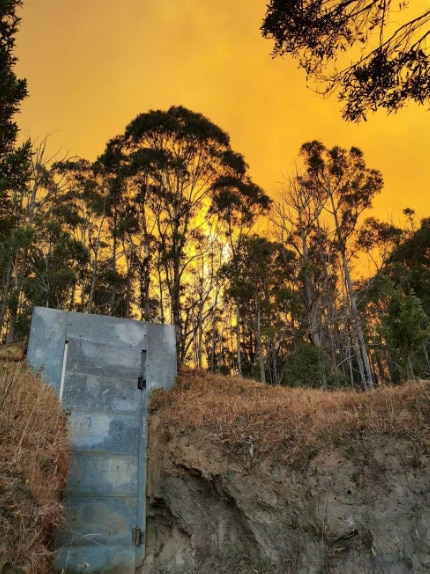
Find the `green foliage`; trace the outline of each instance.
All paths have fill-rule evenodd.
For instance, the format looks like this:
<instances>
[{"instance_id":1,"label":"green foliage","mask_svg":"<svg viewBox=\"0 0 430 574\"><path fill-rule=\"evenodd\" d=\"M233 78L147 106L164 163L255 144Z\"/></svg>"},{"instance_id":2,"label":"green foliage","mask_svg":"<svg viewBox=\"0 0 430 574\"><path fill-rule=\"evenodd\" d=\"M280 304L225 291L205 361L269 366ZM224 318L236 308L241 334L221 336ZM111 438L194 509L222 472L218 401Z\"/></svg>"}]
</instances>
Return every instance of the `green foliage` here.
<instances>
[{"instance_id":1,"label":"green foliage","mask_svg":"<svg viewBox=\"0 0 430 574\"><path fill-rule=\"evenodd\" d=\"M430 11L426 7L418 17L414 12L409 14L411 19L407 22L407 10L412 8L406 1L394 6L394 1L381 2L372 0L365 4L358 0L270 0L262 27L263 36L274 41L273 56L289 54L297 58L300 67L304 68L308 76L322 83L326 93L339 88L339 99L345 102L344 117L349 120L365 119L366 113L382 107L389 111L395 111L410 100L424 105L430 98L430 57L427 39L429 32ZM345 64L343 57L346 52L350 52L346 60L353 63Z\"/></svg>"},{"instance_id":2,"label":"green foliage","mask_svg":"<svg viewBox=\"0 0 430 574\"><path fill-rule=\"evenodd\" d=\"M427 315L430 316L430 218L424 218L421 222L420 227L396 247L391 254L385 267L385 273L390 276L393 282L398 285L406 292L414 293L420 300Z\"/></svg>"},{"instance_id":3,"label":"green foliage","mask_svg":"<svg viewBox=\"0 0 430 574\"><path fill-rule=\"evenodd\" d=\"M108 269L100 272L97 281L94 293L93 307L92 312L105 315L119 317L132 318L130 307L129 288L129 278L125 274L113 269Z\"/></svg>"},{"instance_id":4,"label":"green foliage","mask_svg":"<svg viewBox=\"0 0 430 574\"><path fill-rule=\"evenodd\" d=\"M283 377L281 382L284 386L295 387L320 388L322 378L327 381L329 387L331 384L331 372L328 358L324 350L308 343L303 342L291 354L288 358L283 371Z\"/></svg>"},{"instance_id":5,"label":"green foliage","mask_svg":"<svg viewBox=\"0 0 430 574\"><path fill-rule=\"evenodd\" d=\"M388 308L388 312L385 318L385 332L387 337L394 348L402 349L407 353L421 344L428 335L427 327L429 319L423 310L419 299L412 295L408 296L396 291L392 296Z\"/></svg>"},{"instance_id":6,"label":"green foliage","mask_svg":"<svg viewBox=\"0 0 430 574\"><path fill-rule=\"evenodd\" d=\"M354 146L348 150L336 146L328 150L320 141L311 141L301 145L300 154L305 167L296 177L296 187L292 193L292 205L297 215L289 221L294 225L293 240L301 259L300 276L303 286L301 292L307 316L310 339L317 347L326 349L330 353L333 371L338 384L344 378L349 377L351 385L355 385L357 374L363 389L374 388L373 374L351 274L350 263L353 251L353 242L362 214L371 207L374 196L382 190L383 180L380 172L367 167L362 152Z\"/></svg>"},{"instance_id":7,"label":"green foliage","mask_svg":"<svg viewBox=\"0 0 430 574\"><path fill-rule=\"evenodd\" d=\"M412 294L405 294L397 290L391 294L386 312L382 317L382 326L380 331L385 339L399 369L402 379L423 375L422 368L424 367L422 357L423 345L430 343L430 320L424 311L420 300ZM430 368L427 366L427 376Z\"/></svg>"},{"instance_id":8,"label":"green foliage","mask_svg":"<svg viewBox=\"0 0 430 574\"><path fill-rule=\"evenodd\" d=\"M20 193L25 186L29 178L30 166L30 143L26 142L18 148L16 144L18 128L14 118L19 109L20 103L27 95L26 80L18 79L14 72L16 61L14 54L15 38L20 20L16 12L22 4L21 0L0 0L0 7L0 277L4 278L0 294L0 333L1 333L7 307L12 277L12 268L18 236L14 233L19 224L21 206L19 201ZM17 308L17 293L13 293L12 307ZM9 334L13 338L13 326Z\"/></svg>"},{"instance_id":9,"label":"green foliage","mask_svg":"<svg viewBox=\"0 0 430 574\"><path fill-rule=\"evenodd\" d=\"M184 359L189 337L188 317L184 316L183 309L188 302L186 277L203 257L204 249L211 250L210 228L217 227L217 235L233 233L233 227L250 226L257 215L268 208L270 199L247 175L247 166L242 155L231 150L229 135L202 115L180 106L173 106L166 111L153 110L137 116L126 128L124 134L111 139L97 163L109 178L111 197L115 196L115 207L112 211L112 231L114 238L123 243L130 271L135 274L141 294L140 299L148 302L142 310L145 317L154 316L149 303L155 298L149 293L155 276L160 288L160 303L167 293L172 322L177 326L179 358ZM137 252L141 253L145 264L140 265ZM163 309L161 318L165 321Z\"/></svg>"},{"instance_id":10,"label":"green foliage","mask_svg":"<svg viewBox=\"0 0 430 574\"><path fill-rule=\"evenodd\" d=\"M28 300L36 305L58 308L66 308L70 298L70 294L78 282L78 279L88 260L88 252L81 242L74 239L65 233L59 222L47 226L47 236L44 241L39 235L37 245L33 247L29 256L29 262L30 266L27 277L23 286L23 290Z\"/></svg>"},{"instance_id":11,"label":"green foliage","mask_svg":"<svg viewBox=\"0 0 430 574\"><path fill-rule=\"evenodd\" d=\"M254 371L257 356L260 349L260 379L264 380L266 371L272 374L272 380L276 385L279 381L277 362L279 353L284 337L284 333L295 298L294 290L288 284L294 273L294 253L278 243L254 234L242 238L233 256L222 268L222 274L227 279L225 298L235 304L240 315L242 338L242 351L244 359L243 373L255 376ZM265 362L261 355L263 351L266 358Z\"/></svg>"},{"instance_id":12,"label":"green foliage","mask_svg":"<svg viewBox=\"0 0 430 574\"><path fill-rule=\"evenodd\" d=\"M224 265L223 272L229 280L229 286L225 294L231 298L243 300L248 302L252 300L263 299L279 296L279 290L283 290L287 275L283 267L283 253L285 249L281 244L270 241L264 237L256 235L243 237L236 252L228 263ZM288 252L290 264L294 257L293 252Z\"/></svg>"},{"instance_id":13,"label":"green foliage","mask_svg":"<svg viewBox=\"0 0 430 574\"><path fill-rule=\"evenodd\" d=\"M0 5L0 228L3 228L0 237L5 235L5 225L11 227L6 213L11 207L11 189L18 186L22 185L28 176L29 144L26 144L19 148L15 148L18 128L14 118L21 102L27 95L26 81L17 78L13 70L16 60L13 54L15 46L15 36L17 32L20 19L16 14L16 10L22 5L21 0L1 0Z\"/></svg>"},{"instance_id":14,"label":"green foliage","mask_svg":"<svg viewBox=\"0 0 430 574\"><path fill-rule=\"evenodd\" d=\"M1 128L0 145L0 159L13 150L18 132L18 127L13 118L19 108L20 103L27 95L26 81L22 79L18 79L13 70L16 63L16 58L13 54L15 46L15 36L17 32L20 20L16 13L18 8L22 5L22 0L1 0L0 5L0 124Z\"/></svg>"},{"instance_id":15,"label":"green foliage","mask_svg":"<svg viewBox=\"0 0 430 574\"><path fill-rule=\"evenodd\" d=\"M366 288L366 294L361 303L361 312L371 326L372 350L374 364L378 371L381 382L402 383L406 379L412 379L416 377L428 378L430 374L429 349L430 341L430 319L423 306L423 300L414 293L407 284L398 282L399 276L403 276L407 272L398 261L394 267L390 264L378 272L369 282Z\"/></svg>"}]
</instances>

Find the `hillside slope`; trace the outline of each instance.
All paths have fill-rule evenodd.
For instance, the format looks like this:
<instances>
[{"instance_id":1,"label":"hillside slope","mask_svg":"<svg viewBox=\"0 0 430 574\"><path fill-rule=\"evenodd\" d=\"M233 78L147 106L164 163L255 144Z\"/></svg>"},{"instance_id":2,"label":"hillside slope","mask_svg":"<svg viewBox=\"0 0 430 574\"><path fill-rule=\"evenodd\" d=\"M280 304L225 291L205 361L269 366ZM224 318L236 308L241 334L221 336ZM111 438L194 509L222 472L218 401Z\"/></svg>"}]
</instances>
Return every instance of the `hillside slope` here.
<instances>
[{"instance_id":1,"label":"hillside slope","mask_svg":"<svg viewBox=\"0 0 430 574\"><path fill-rule=\"evenodd\" d=\"M51 388L46 385L36 376L28 371L23 361L13 362L0 360L0 573L46 574L52 571L55 527L63 515L61 496L68 468L68 446L66 428L66 418Z\"/></svg>"},{"instance_id":2,"label":"hillside slope","mask_svg":"<svg viewBox=\"0 0 430 574\"><path fill-rule=\"evenodd\" d=\"M424 382L383 389L368 394L323 392L269 387L254 382L211 376L201 372L190 371L180 373L177 387L168 394L160 392L152 398L149 437L147 558L142 572L146 574L330 573L343 574L389 573L395 574L428 572L430 567L430 383Z\"/></svg>"}]
</instances>

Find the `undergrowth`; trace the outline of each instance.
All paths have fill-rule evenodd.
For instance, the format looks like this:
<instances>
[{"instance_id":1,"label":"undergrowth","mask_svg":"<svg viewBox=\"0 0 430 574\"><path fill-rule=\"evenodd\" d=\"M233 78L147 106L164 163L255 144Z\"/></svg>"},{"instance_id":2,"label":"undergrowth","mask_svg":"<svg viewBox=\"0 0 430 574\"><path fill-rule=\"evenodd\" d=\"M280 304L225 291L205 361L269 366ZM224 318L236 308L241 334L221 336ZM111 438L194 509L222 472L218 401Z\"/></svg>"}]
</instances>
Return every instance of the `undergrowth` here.
<instances>
[{"instance_id":1,"label":"undergrowth","mask_svg":"<svg viewBox=\"0 0 430 574\"><path fill-rule=\"evenodd\" d=\"M250 464L256 463L268 457L288 465L304 467L317 452L324 449L359 441L363 444L373 435L388 435L411 440L424 456L430 454L430 382L409 382L400 386L386 387L367 393L342 391L326 392L314 390L268 386L260 383L239 378L226 378L201 371L183 370L178 375L177 385L169 392L159 391L151 398L150 409L160 417L161 425L170 436L183 434L204 433L207 439L221 444L227 453L238 454L249 451L251 457Z\"/></svg>"},{"instance_id":2,"label":"undergrowth","mask_svg":"<svg viewBox=\"0 0 430 574\"><path fill-rule=\"evenodd\" d=\"M68 463L68 451L65 418L53 391L36 376L30 373L22 362L14 363L0 361L0 573L4 568L30 574L44 574L51 571L54 529L62 516L61 492L64 486Z\"/></svg>"}]
</instances>

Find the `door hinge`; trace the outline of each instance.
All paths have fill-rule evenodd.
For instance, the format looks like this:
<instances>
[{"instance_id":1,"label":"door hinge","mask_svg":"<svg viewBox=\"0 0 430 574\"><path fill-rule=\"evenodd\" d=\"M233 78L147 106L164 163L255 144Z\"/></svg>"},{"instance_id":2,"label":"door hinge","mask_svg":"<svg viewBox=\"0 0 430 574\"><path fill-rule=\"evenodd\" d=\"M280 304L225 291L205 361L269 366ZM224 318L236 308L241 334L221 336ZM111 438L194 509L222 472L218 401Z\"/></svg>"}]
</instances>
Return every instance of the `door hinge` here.
<instances>
[{"instance_id":1,"label":"door hinge","mask_svg":"<svg viewBox=\"0 0 430 574\"><path fill-rule=\"evenodd\" d=\"M141 529L136 527L137 528L133 528L132 533L133 544L136 546L139 546L143 544L143 533Z\"/></svg>"},{"instance_id":2,"label":"door hinge","mask_svg":"<svg viewBox=\"0 0 430 574\"><path fill-rule=\"evenodd\" d=\"M146 378L142 377L144 376L139 376L138 379L138 389L141 390L146 389Z\"/></svg>"}]
</instances>

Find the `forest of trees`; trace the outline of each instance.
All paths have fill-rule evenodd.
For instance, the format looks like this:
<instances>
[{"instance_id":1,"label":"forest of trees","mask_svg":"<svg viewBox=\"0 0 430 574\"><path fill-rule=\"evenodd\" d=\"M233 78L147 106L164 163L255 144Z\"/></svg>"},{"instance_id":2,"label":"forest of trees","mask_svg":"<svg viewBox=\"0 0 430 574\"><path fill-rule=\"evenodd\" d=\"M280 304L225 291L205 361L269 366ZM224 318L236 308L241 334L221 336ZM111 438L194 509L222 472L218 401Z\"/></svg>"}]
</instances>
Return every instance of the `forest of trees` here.
<instances>
[{"instance_id":1,"label":"forest of trees","mask_svg":"<svg viewBox=\"0 0 430 574\"><path fill-rule=\"evenodd\" d=\"M404 228L376 220L370 213L372 199L383 187L382 175L367 167L360 149L328 148L316 141L304 144L298 154L297 171L272 200L250 179L243 157L231 149L228 135L201 115L177 106L165 111L153 111L137 116L121 135L109 141L103 154L93 163L80 159L46 162L44 144L32 150L26 181L9 189L3 200L8 210L1 236L0 323L3 343L23 339L28 332L33 305L176 324L179 359L216 372L237 373L275 384L372 389L379 383L429 376L430 254L430 218L416 224L413 211L405 208Z\"/></svg>"},{"instance_id":2,"label":"forest of trees","mask_svg":"<svg viewBox=\"0 0 430 574\"><path fill-rule=\"evenodd\" d=\"M384 188L381 172L368 167L360 149L328 148L318 141L304 143L298 153L296 170L272 198L251 179L244 157L231 148L229 135L204 116L180 106L139 114L126 128L124 133L110 140L94 163L81 158L47 159L45 143L16 145L17 127L12 119L26 93L25 82L14 76L13 39L18 21L14 12L20 1L5 1L0 16L8 41L0 44L0 66L2 86L10 85L0 102L0 343L10 343L27 337L33 305L176 325L178 360L216 372L256 378L270 384L369 390L383 383L400 383L409 378L430 377L430 217L416 223L413 210L405 207L403 227L377 220L372 214L372 199Z\"/></svg>"}]
</instances>

